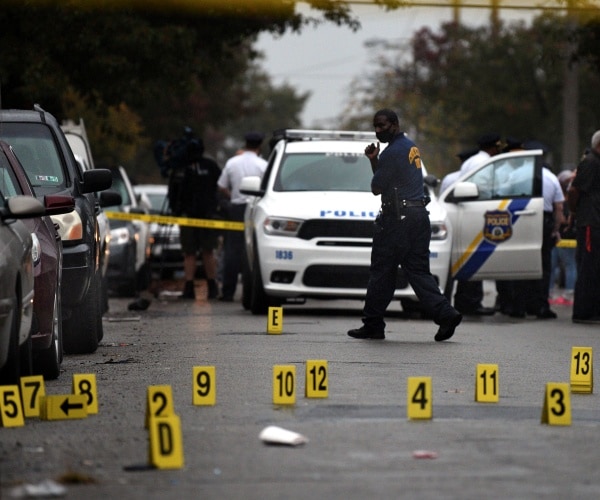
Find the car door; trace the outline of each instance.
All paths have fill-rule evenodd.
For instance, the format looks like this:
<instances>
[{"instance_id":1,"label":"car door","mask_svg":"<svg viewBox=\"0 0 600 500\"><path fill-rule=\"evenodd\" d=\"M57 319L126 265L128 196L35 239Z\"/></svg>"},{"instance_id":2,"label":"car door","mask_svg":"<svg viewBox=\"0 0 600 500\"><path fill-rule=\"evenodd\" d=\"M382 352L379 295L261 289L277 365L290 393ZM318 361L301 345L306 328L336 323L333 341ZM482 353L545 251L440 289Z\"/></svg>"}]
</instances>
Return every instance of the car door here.
<instances>
[{"instance_id":1,"label":"car door","mask_svg":"<svg viewBox=\"0 0 600 500\"><path fill-rule=\"evenodd\" d=\"M542 273L541 254L543 223L542 170L542 151L519 151L495 156L473 171L460 178L441 200L446 208L452 229L451 276L458 280L485 280L539 279Z\"/></svg>"}]
</instances>

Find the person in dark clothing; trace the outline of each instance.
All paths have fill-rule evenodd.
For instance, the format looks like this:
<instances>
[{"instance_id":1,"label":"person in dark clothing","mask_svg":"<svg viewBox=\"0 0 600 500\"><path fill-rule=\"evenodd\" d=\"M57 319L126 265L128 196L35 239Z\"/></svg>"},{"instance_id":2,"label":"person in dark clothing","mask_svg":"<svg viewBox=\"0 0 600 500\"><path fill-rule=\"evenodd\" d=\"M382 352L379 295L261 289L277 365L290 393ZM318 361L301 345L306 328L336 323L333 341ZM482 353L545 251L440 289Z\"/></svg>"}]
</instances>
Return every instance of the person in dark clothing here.
<instances>
[{"instance_id":1,"label":"person in dark clothing","mask_svg":"<svg viewBox=\"0 0 600 500\"><path fill-rule=\"evenodd\" d=\"M573 322L582 323L600 323L600 129L593 134L591 141L591 150L579 164L574 178L569 189L567 198L571 216L575 219L577 246L576 252L577 276L575 287L572 318Z\"/></svg>"},{"instance_id":2,"label":"person in dark clothing","mask_svg":"<svg viewBox=\"0 0 600 500\"><path fill-rule=\"evenodd\" d=\"M204 146L201 139L194 139L189 141L188 147L188 161L183 170L177 203L177 214L186 217L202 219L209 219L214 218L217 208L217 182L221 172L216 162L209 158L203 156ZM208 298L213 299L218 297L218 287L216 281L216 261L214 253L218 243L218 231L202 227L196 227L181 225L180 230L180 236L182 249L184 256L184 272L185 284L181 298L193 300L196 298L194 285L197 263L197 253L201 252L203 269L208 285Z\"/></svg>"},{"instance_id":3,"label":"person in dark clothing","mask_svg":"<svg viewBox=\"0 0 600 500\"><path fill-rule=\"evenodd\" d=\"M348 331L348 335L353 338L381 340L385 338L385 327L384 314L394 295L398 265L402 267L426 314L433 318L439 328L434 338L437 342L451 338L462 319L462 315L452 307L440 290L429 269L429 249L431 229L424 190L420 154L418 148L400 129L398 117L391 109L381 109L374 115L373 124L379 143L366 146L365 153L370 160L373 173L371 188L374 195L381 195L381 211L376 219L372 247L370 274L363 314L363 327ZM389 143L387 148L380 154L379 142Z\"/></svg>"}]
</instances>

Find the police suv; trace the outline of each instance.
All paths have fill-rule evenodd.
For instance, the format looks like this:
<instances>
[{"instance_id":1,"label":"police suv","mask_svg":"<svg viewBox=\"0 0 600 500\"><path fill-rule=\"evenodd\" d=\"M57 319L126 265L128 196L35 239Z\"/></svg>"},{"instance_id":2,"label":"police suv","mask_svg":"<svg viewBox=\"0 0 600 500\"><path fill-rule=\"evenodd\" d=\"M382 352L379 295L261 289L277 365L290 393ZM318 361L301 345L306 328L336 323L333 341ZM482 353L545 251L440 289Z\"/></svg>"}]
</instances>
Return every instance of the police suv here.
<instances>
[{"instance_id":1,"label":"police suv","mask_svg":"<svg viewBox=\"0 0 600 500\"><path fill-rule=\"evenodd\" d=\"M243 306L256 314L263 314L268 307L289 303L301 303L310 298L347 298L364 299L369 275L373 222L380 209L380 197L372 194L370 188L372 173L370 163L364 153L365 146L377 140L373 132L303 130L287 129L277 133L271 144L275 143L263 178L249 177L242 180L242 192L252 196L245 213L246 253L243 270ZM534 279L541 276L541 240L543 205L541 195L541 150L499 155L463 177L438 198L433 190L437 180L424 172L425 194L432 198L427 207L431 222L430 269L441 290L450 296L454 279ZM418 309L418 300L399 267L395 295L405 310Z\"/></svg>"}]
</instances>

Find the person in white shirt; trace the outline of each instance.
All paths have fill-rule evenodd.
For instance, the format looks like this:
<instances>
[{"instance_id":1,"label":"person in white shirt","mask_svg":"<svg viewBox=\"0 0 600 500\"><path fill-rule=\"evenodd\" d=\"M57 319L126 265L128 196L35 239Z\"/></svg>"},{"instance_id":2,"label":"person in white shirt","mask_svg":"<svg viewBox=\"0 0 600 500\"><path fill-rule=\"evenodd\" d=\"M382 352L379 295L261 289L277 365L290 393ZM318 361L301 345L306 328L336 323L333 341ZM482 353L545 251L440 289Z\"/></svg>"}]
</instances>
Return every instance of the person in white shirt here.
<instances>
[{"instance_id":1,"label":"person in white shirt","mask_svg":"<svg viewBox=\"0 0 600 500\"><path fill-rule=\"evenodd\" d=\"M235 221L243 221L247 201L247 197L240 192L239 188L243 178L249 176L258 176L262 178L266 169L267 162L259 156L262 143L265 135L257 132L250 132L245 135L245 147L240 153L228 160L217 182L219 192L225 200L228 200L228 219ZM233 297L237 286L238 276L241 271L244 254L244 231L227 231L224 240L224 257L222 295L219 300L229 302L233 301Z\"/></svg>"}]
</instances>

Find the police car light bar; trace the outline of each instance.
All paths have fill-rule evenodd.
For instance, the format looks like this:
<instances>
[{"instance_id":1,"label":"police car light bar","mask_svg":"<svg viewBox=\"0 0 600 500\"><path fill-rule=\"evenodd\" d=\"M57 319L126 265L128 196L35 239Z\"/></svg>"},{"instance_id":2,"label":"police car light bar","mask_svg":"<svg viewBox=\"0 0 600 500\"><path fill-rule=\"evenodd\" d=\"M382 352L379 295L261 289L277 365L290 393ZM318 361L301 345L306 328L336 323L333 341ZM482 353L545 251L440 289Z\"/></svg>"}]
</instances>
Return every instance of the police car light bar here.
<instances>
[{"instance_id":1,"label":"police car light bar","mask_svg":"<svg viewBox=\"0 0 600 500\"><path fill-rule=\"evenodd\" d=\"M358 131L324 130L298 129L282 129L274 132L274 137L280 138L302 140L321 140L325 139L330 140L363 140L372 141L376 139L374 132Z\"/></svg>"}]
</instances>

